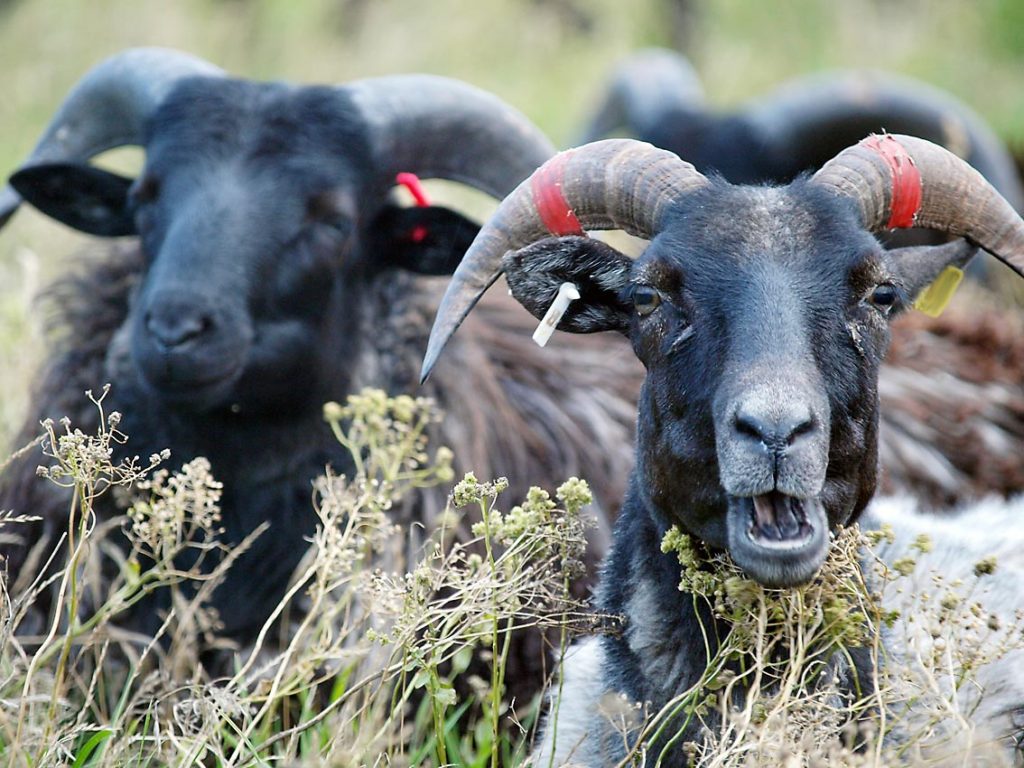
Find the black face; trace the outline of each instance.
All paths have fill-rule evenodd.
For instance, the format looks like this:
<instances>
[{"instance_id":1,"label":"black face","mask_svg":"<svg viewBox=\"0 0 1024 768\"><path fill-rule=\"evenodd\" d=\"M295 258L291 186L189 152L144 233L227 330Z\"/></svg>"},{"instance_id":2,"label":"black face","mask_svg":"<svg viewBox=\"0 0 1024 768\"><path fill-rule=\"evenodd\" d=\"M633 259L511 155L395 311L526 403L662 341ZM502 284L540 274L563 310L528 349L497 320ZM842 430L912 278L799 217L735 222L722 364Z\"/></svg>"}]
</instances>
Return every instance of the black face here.
<instances>
[{"instance_id":1,"label":"black face","mask_svg":"<svg viewBox=\"0 0 1024 768\"><path fill-rule=\"evenodd\" d=\"M816 573L828 549L828 530L851 520L874 491L877 455L877 373L888 342L887 318L900 294L875 239L853 227L836 227L848 214L824 195L793 195L789 190L728 188L715 202L733 215L712 221L712 207L701 206L657 237L632 269L628 291L634 309L628 333L649 373L641 403L639 467L650 505L665 521L677 523L715 547L727 548L739 565L764 584L781 585L804 582Z\"/></svg>"},{"instance_id":2,"label":"black face","mask_svg":"<svg viewBox=\"0 0 1024 768\"><path fill-rule=\"evenodd\" d=\"M228 408L279 414L345 392L345 363L353 358L359 340L355 325L367 280L384 268L401 267L429 273L449 272L478 229L457 214L437 208L399 209L386 203L390 183L375 172L362 117L346 99L317 87L298 88L218 78L192 78L177 85L150 120L145 143L146 161L142 174L133 182L82 164L39 165L16 174L11 182L28 201L66 223L99 235L138 234L147 264L125 327L129 353L119 364L130 365L155 396L175 407L200 412ZM416 229L425 230L427 237L413 237Z\"/></svg>"},{"instance_id":3,"label":"black face","mask_svg":"<svg viewBox=\"0 0 1024 768\"><path fill-rule=\"evenodd\" d=\"M286 400L289 392L299 401L312 383L301 372L317 368L331 315L336 312L345 273L357 271L359 217L366 173L354 159L366 155L358 131L329 141L322 126L344 124L339 115L316 114L321 108L302 91L238 82L207 91L204 80L180 86L155 115L147 142L146 166L127 198L149 264L130 317L132 359L147 383L166 400L201 409L233 404L256 409Z\"/></svg>"},{"instance_id":4,"label":"black face","mask_svg":"<svg viewBox=\"0 0 1024 768\"><path fill-rule=\"evenodd\" d=\"M584 296L558 327L578 332L617 329L627 334L648 372L639 407L637 485L648 508L663 527L676 523L714 547L726 549L751 576L770 586L804 583L816 573L827 553L830 530L857 517L875 490L877 469L878 369L888 343L888 319L940 269L932 262L926 275L904 269L919 262L900 251L887 252L860 226L850 205L800 181L786 188L733 187L719 183L687 196L635 264L598 241L581 238L544 241L505 258L504 266L514 295L537 316L543 314L554 288L565 279L576 282Z\"/></svg>"}]
</instances>

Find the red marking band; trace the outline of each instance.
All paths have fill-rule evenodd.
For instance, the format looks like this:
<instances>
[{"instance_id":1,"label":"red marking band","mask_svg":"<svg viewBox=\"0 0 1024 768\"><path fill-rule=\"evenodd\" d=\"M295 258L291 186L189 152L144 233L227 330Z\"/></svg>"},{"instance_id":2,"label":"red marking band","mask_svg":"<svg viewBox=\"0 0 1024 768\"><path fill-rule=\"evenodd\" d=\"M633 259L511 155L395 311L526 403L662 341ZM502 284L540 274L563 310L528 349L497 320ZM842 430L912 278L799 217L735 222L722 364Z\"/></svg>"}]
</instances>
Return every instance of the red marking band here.
<instances>
[{"instance_id":1,"label":"red marking band","mask_svg":"<svg viewBox=\"0 0 1024 768\"><path fill-rule=\"evenodd\" d=\"M566 162L570 156L570 152L563 152L548 161L536 171L531 180L531 189L534 203L538 214L544 226L551 234L559 236L584 234L583 228L562 193L562 185Z\"/></svg>"},{"instance_id":2,"label":"red marking band","mask_svg":"<svg viewBox=\"0 0 1024 768\"><path fill-rule=\"evenodd\" d=\"M430 205L428 197L418 176L412 173L406 172L397 173L395 180L397 184L405 187L410 193L414 199L417 207L426 207ZM427 231L425 227L421 226L417 226L412 231L410 235L413 242L418 243L422 242L427 236Z\"/></svg>"},{"instance_id":3,"label":"red marking band","mask_svg":"<svg viewBox=\"0 0 1024 768\"><path fill-rule=\"evenodd\" d=\"M864 146L874 151L884 159L889 167L892 180L892 191L891 210L887 228L905 228L914 226L914 220L921 204L922 192L921 176L912 158L903 146L891 135L873 135L859 142Z\"/></svg>"}]
</instances>

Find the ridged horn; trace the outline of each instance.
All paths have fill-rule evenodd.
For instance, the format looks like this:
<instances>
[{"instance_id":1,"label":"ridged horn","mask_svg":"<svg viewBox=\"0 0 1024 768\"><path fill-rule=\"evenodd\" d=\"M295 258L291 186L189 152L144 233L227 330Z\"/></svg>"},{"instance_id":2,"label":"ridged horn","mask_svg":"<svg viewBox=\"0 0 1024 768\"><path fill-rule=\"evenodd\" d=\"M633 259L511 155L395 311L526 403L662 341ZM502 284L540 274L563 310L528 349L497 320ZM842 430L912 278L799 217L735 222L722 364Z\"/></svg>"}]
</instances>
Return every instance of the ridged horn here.
<instances>
[{"instance_id":1,"label":"ridged horn","mask_svg":"<svg viewBox=\"0 0 1024 768\"><path fill-rule=\"evenodd\" d=\"M551 235L582 234L584 230L621 229L639 237L650 238L661 229L665 214L678 198L707 183L707 179L675 154L632 139L610 139L561 152L538 169L508 196L481 230L455 272L440 305L432 330L421 374L425 381L447 342L489 286L499 277L503 255Z\"/></svg>"},{"instance_id":2,"label":"ridged horn","mask_svg":"<svg viewBox=\"0 0 1024 768\"><path fill-rule=\"evenodd\" d=\"M123 51L99 63L76 84L60 106L22 168L39 163L88 159L106 150L121 146L140 144L146 120L180 78L196 75L222 76L222 70L199 58L182 52L160 48L137 48ZM8 184L0 192L0 229L5 225L21 203L20 197Z\"/></svg>"},{"instance_id":3,"label":"ridged horn","mask_svg":"<svg viewBox=\"0 0 1024 768\"><path fill-rule=\"evenodd\" d=\"M872 136L840 152L814 175L813 182L854 200L859 208L863 224L871 231L911 226L931 229L966 238L988 251L1024 278L1024 222L1009 203L979 172L950 152L930 142L909 136L886 134Z\"/></svg>"},{"instance_id":4,"label":"ridged horn","mask_svg":"<svg viewBox=\"0 0 1024 768\"><path fill-rule=\"evenodd\" d=\"M390 184L398 172L411 172L426 178L441 178L464 183L500 199L556 152L550 141L528 118L492 94L456 80L433 75L395 75L356 81L343 87L352 97L367 122L377 167Z\"/></svg>"}]
</instances>

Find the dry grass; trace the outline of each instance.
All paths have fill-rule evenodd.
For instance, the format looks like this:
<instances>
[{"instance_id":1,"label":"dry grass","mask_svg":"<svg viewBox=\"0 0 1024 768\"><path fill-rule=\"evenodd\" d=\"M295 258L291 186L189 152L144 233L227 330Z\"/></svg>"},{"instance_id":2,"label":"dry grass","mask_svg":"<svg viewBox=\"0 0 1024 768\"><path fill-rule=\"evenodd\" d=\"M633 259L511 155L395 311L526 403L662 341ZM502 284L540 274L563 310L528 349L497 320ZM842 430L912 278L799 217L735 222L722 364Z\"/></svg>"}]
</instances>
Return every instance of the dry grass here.
<instances>
[{"instance_id":1,"label":"dry grass","mask_svg":"<svg viewBox=\"0 0 1024 768\"><path fill-rule=\"evenodd\" d=\"M568 584L578 571L584 543L581 507L590 501L585 484L571 480L559 490L560 505L539 490L504 514L495 505L505 482L479 483L470 475L455 487L455 503L480 517L474 541L457 545L451 538L459 513L453 508L412 562L406 562L405 536L388 521L388 508L412 488L451 480L451 454L443 448L428 452L423 429L437 416L429 402L368 391L325 409L328 420L358 465L352 477L325 474L316 487L317 532L286 596L251 647L238 649L217 638L217 616L205 603L246 543L227 551L217 541L220 486L201 457L174 474L155 468L162 458L112 463L119 416L105 413L100 434L86 436L69 425L47 425L43 441L50 463L40 474L71 491L67 533L59 551L41 554L65 559L55 578L16 587L0 579L0 751L5 765L331 765L510 764L521 760L531 734L520 721L530 707L512 708L504 696L504 663L509 629L540 624L568 626L582 620L582 609L569 597ZM170 590L172 599L156 637L141 637L122 626L127 611L155 590ZM94 501L104 493L123 493L131 504L120 520L97 520L93 512ZM219 647L236 659L230 676L211 677L198 650ZM471 693L459 700L453 682L477 656L489 659L490 676L469 678ZM22 521L8 515L0 523L14 527ZM44 594L51 609L38 617Z\"/></svg>"},{"instance_id":2,"label":"dry grass","mask_svg":"<svg viewBox=\"0 0 1024 768\"><path fill-rule=\"evenodd\" d=\"M438 416L429 402L370 390L325 408L325 416L357 464L352 477L325 474L316 484L317 531L283 601L250 647L238 648L217 636L218 621L206 600L248 542L228 551L217 541L220 486L201 457L172 474L158 468L163 456L113 463L119 416L103 413L103 395L94 399L104 426L97 435L85 435L68 424L44 425L43 444L50 463L39 474L71 492L67 529L60 549L38 556L64 559L48 580L0 586L0 757L10 766L214 765L218 766L513 765L523 762L534 735L535 706L507 701L504 680L509 631L541 626L555 629L558 657L575 634L596 628L596 618L570 597L569 584L580 573L588 488L574 479L559 488L556 502L539 489L505 513L498 508L505 481L480 482L470 474L455 486L449 511L410 559L405 535L388 520L388 509L410 489L452 480L451 453L425 444L425 427ZM1022 619L1002 624L978 598L996 564L981 560L971 580L952 581L937 573L920 573L915 559L931 547L924 536L891 565L863 553L893 540L890 532L841 531L819 578L805 588L772 591L746 578L725 555L710 556L674 529L663 544L681 559L681 587L731 625L698 684L646 719L641 705L613 706L617 718L663 750L685 750L704 766L948 765L1000 755L987 734L975 732L971 719L985 693L975 685L978 669L1022 648ZM156 636L139 636L123 618L153 590L167 590L173 595ZM859 695L844 687L854 649L866 649L875 670ZM128 510L119 520L98 520L92 512L97 497L121 493ZM199 650L217 648L235 660L227 675L212 677ZM904 596L904 619L889 608L888 594L906 589L910 575L933 586ZM685 744L674 734L694 719L706 723L701 741ZM471 515L474 541L459 545L452 537L463 514ZM659 755L640 745L627 763L656 766ZM15 527L24 521L7 514L0 526Z\"/></svg>"},{"instance_id":3,"label":"dry grass","mask_svg":"<svg viewBox=\"0 0 1024 768\"><path fill-rule=\"evenodd\" d=\"M695 765L710 768L780 765L788 768L904 766L1009 765L1006 740L981 728L975 720L987 693L978 681L982 669L1024 648L1024 617L1019 612L1007 621L1004 608L985 601L986 582L997 569L994 556L978 561L970 579L956 580L916 562L933 546L927 536L919 536L904 554L889 563L874 551L894 543L893 531L885 527L863 534L856 526L839 531L826 562L812 584L794 589L768 589L746 577L726 554L710 555L675 528L664 539L663 550L678 553L681 566L680 590L707 604L730 631L717 639L715 627L704 627L709 662L700 680L656 712L650 714L641 703L606 701L607 714L633 749L622 766L656 766L670 753L683 750ZM702 724L698 741L683 742L682 731L695 721ZM866 655L868 678L852 674L855 654Z\"/></svg>"}]
</instances>

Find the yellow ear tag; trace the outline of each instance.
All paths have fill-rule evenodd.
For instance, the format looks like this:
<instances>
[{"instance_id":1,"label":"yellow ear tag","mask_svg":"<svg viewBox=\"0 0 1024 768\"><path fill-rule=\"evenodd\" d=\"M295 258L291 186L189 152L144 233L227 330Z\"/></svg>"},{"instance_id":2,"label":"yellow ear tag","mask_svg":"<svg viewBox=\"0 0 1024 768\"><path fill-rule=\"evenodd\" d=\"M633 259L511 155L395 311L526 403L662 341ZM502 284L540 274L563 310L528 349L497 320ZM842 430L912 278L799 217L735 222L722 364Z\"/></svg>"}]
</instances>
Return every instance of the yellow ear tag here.
<instances>
[{"instance_id":1,"label":"yellow ear tag","mask_svg":"<svg viewBox=\"0 0 1024 768\"><path fill-rule=\"evenodd\" d=\"M936 279L919 294L914 303L914 308L931 317L939 317L947 307L964 276L964 271L955 266L951 265L945 268Z\"/></svg>"}]
</instances>

